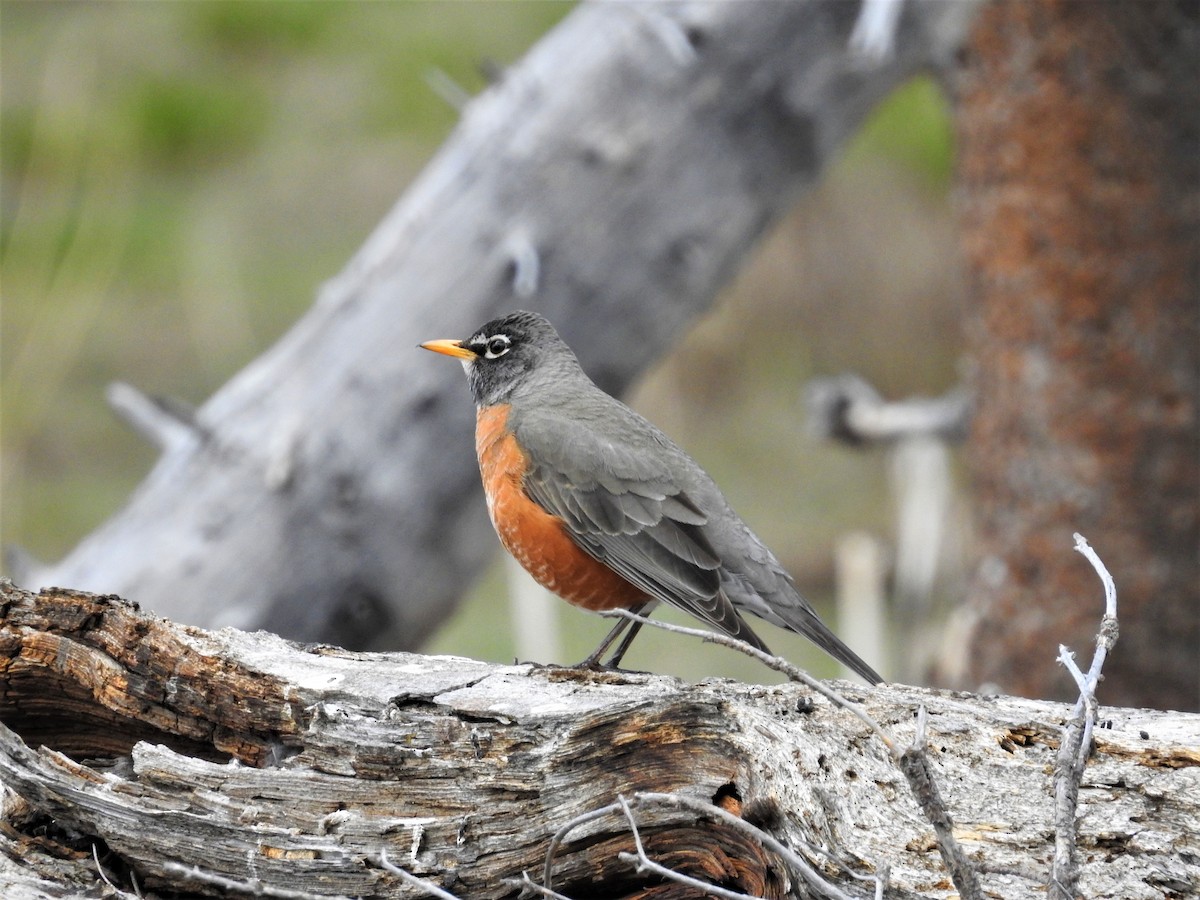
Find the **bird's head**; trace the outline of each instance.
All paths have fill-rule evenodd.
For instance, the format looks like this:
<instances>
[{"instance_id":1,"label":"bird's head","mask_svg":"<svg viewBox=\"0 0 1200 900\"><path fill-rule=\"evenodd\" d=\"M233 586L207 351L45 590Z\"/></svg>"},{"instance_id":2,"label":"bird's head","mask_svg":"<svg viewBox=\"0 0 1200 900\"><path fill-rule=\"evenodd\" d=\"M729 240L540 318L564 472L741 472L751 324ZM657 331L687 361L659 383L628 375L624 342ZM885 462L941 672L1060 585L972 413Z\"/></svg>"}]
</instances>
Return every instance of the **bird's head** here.
<instances>
[{"instance_id":1,"label":"bird's head","mask_svg":"<svg viewBox=\"0 0 1200 900\"><path fill-rule=\"evenodd\" d=\"M541 315L525 311L516 311L494 319L477 329L472 336L463 340L434 340L419 344L422 348L458 359L462 362L477 406L483 407L512 401L513 395L535 382L546 381L583 374L575 357L550 323Z\"/></svg>"}]
</instances>

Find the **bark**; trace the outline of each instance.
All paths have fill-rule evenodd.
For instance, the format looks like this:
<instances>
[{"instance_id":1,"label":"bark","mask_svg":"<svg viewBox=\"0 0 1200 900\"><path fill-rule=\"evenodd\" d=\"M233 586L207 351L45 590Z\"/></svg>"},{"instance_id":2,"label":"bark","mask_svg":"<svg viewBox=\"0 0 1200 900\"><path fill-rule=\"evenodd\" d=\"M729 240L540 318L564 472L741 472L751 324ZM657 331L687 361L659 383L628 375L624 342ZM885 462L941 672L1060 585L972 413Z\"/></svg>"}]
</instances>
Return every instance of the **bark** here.
<instances>
[{"instance_id":1,"label":"bark","mask_svg":"<svg viewBox=\"0 0 1200 900\"><path fill-rule=\"evenodd\" d=\"M211 632L162 620L121 599L54 589L35 595L6 584L0 587L0 776L6 789L0 835L0 879L6 899L105 893L103 879L165 894L420 896L380 864L381 857L464 898L517 897L507 878L541 873L551 834L574 818L639 791L662 791L723 804L792 847L852 897L873 896L873 884L853 881L815 845L860 873L891 864L890 897L945 897L949 885L926 823L891 757L863 722L801 687L682 682L668 677L484 664L460 658L353 652L228 629ZM927 707L933 772L955 830L992 896L1043 897L1054 836L1052 772L1066 705L1004 697L987 698L897 686L842 686L902 742L913 740L915 708ZM1081 889L1085 895L1144 899L1195 894L1200 879L1200 715L1106 708L1080 792ZM780 896L786 879L781 861L710 816L665 808L638 813L649 856L766 896ZM616 857L633 846L623 818L605 815L568 833L553 862L555 888L570 897L681 896Z\"/></svg>"},{"instance_id":2,"label":"bark","mask_svg":"<svg viewBox=\"0 0 1200 900\"><path fill-rule=\"evenodd\" d=\"M1093 611L1069 598L1085 597L1092 574L1085 563L1059 551L1075 530L1085 535L1115 573L1120 594L1121 640L1108 665L1100 699L1117 704L1200 710L1200 503L1200 71L1200 20L1195 3L1095 4L1053 2L988 4L973 28L958 86L964 241L971 286L968 349L975 366L976 415L969 445L983 556L971 593L973 620L966 685L990 682L1020 695L1066 697L1075 689L1045 649L1049 641L1084 650L1092 643Z\"/></svg>"},{"instance_id":3,"label":"bark","mask_svg":"<svg viewBox=\"0 0 1200 900\"><path fill-rule=\"evenodd\" d=\"M322 289L316 305L276 346L247 367L190 416L121 390L115 398L128 417L163 446L162 459L125 506L57 564L16 574L24 584L62 584L122 594L177 619L214 627L227 624L355 647L415 647L441 619L494 552L471 452L471 405L458 373L413 350L419 339L461 336L501 311L530 306L551 316L601 386L618 393L700 314L759 237L812 181L877 100L916 70L941 62L958 44L974 4L909 4L899 24L896 56L878 65L846 50L859 5L821 2L735 4L688 2L672 4L584 4L468 108L457 131L343 271Z\"/></svg>"}]
</instances>

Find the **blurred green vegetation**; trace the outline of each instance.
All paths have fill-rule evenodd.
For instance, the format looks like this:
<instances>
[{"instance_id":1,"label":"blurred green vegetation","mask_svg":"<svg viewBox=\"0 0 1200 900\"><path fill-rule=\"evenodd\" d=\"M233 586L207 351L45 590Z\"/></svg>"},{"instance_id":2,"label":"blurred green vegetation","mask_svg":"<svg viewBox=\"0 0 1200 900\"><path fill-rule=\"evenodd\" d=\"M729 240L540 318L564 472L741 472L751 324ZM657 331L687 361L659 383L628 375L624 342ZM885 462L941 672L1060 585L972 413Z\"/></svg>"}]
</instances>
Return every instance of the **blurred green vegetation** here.
<instances>
[{"instance_id":1,"label":"blurred green vegetation","mask_svg":"<svg viewBox=\"0 0 1200 900\"><path fill-rule=\"evenodd\" d=\"M154 461L152 451L112 419L103 402L103 386L116 378L197 404L284 331L309 305L320 282L336 273L457 121L455 111L426 85L427 73L439 69L471 92L485 87L480 61L511 62L570 9L563 3L190 2L73 4L5 1L0 12L0 264L3 270L0 346L3 427L2 536L43 558L57 558L117 507Z\"/></svg>"},{"instance_id":2,"label":"blurred green vegetation","mask_svg":"<svg viewBox=\"0 0 1200 900\"><path fill-rule=\"evenodd\" d=\"M47 560L61 556L120 505L152 465L155 454L107 413L102 390L114 379L197 404L276 339L311 304L317 285L337 272L456 123L456 112L427 82L436 70L471 94L485 88L484 66L509 64L571 8L558 2L277 2L76 3L3 1L0 37L0 538ZM883 454L818 446L802 437L801 386L812 375L857 368L891 395L942 390L954 381L957 292L947 191L954 147L945 103L933 81L919 78L879 108L821 187L769 241L712 314L648 377L633 401L697 455L811 594L828 594L831 544L847 527L889 531ZM433 644L435 650L502 660L511 656L499 575L493 572ZM694 676L705 672L770 679L721 648L696 649L681 638L640 637L628 663ZM610 624L562 606L574 657L582 657ZM767 641L820 671L823 664L764 626Z\"/></svg>"},{"instance_id":3,"label":"blurred green vegetation","mask_svg":"<svg viewBox=\"0 0 1200 900\"><path fill-rule=\"evenodd\" d=\"M940 191L948 189L953 168L954 154L953 128L948 100L932 77L922 76L913 79L893 92L886 102L876 108L846 150L841 165L853 168L883 158L903 166L911 174L923 177L931 188Z\"/></svg>"}]
</instances>

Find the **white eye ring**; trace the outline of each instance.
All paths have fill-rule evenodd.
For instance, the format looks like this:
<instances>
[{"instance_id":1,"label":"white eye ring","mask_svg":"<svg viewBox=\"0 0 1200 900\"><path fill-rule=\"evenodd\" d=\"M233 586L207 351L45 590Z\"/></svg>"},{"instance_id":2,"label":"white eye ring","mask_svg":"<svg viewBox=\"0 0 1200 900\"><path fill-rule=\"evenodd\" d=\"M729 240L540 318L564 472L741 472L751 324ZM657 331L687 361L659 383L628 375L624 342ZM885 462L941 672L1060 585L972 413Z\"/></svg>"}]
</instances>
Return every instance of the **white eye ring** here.
<instances>
[{"instance_id":1,"label":"white eye ring","mask_svg":"<svg viewBox=\"0 0 1200 900\"><path fill-rule=\"evenodd\" d=\"M488 359L495 359L505 354L509 351L511 342L509 336L500 334L490 337L486 340L484 357Z\"/></svg>"}]
</instances>

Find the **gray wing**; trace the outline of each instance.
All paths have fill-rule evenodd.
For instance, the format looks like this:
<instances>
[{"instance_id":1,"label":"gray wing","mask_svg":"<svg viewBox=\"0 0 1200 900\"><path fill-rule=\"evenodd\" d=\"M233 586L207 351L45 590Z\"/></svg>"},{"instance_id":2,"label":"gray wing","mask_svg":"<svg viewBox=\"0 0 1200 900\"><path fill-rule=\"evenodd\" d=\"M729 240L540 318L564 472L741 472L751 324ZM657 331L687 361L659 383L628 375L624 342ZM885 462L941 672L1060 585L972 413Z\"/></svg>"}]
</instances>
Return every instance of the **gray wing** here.
<instances>
[{"instance_id":1,"label":"gray wing","mask_svg":"<svg viewBox=\"0 0 1200 900\"><path fill-rule=\"evenodd\" d=\"M518 439L530 458L523 487L530 498L549 513L562 519L579 547L654 598L671 604L724 631L766 651L766 647L737 612L725 593L721 559L705 531L709 521L699 502L672 475L668 467L697 465L659 433L638 432L648 445L641 449L600 439L581 421L563 425L560 419L552 436L544 428L536 429L540 439L528 440L518 431Z\"/></svg>"}]
</instances>

